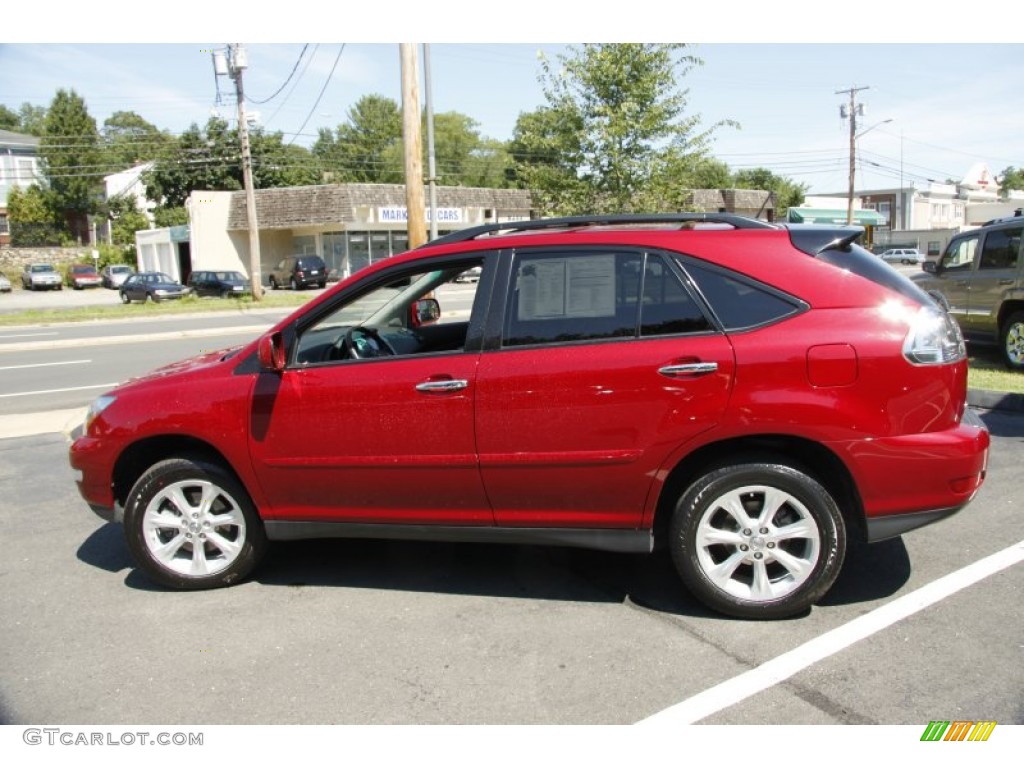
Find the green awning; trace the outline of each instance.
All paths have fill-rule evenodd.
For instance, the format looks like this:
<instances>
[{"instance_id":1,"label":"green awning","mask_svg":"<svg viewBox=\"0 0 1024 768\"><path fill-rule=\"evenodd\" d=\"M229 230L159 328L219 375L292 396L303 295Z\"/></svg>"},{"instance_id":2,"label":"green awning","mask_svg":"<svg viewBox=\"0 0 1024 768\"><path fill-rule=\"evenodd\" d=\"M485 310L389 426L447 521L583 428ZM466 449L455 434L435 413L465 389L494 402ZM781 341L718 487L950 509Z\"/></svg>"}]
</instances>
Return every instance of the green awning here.
<instances>
[{"instance_id":1,"label":"green awning","mask_svg":"<svg viewBox=\"0 0 1024 768\"><path fill-rule=\"evenodd\" d=\"M798 208L788 208L787 221L794 223L847 224L847 209ZM879 226L889 223L886 218L874 210L856 209L853 212L853 224Z\"/></svg>"}]
</instances>

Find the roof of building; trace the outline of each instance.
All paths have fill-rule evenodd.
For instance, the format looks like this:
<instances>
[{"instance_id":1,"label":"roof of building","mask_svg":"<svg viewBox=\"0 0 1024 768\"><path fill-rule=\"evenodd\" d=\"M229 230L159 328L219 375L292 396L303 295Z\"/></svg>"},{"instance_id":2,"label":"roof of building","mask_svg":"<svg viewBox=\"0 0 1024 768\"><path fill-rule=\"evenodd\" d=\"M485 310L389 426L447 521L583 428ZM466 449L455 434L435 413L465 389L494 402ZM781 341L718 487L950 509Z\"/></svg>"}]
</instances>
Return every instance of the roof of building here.
<instances>
[{"instance_id":1,"label":"roof of building","mask_svg":"<svg viewBox=\"0 0 1024 768\"><path fill-rule=\"evenodd\" d=\"M19 147L36 150L40 142L39 137L0 129L0 146L11 147Z\"/></svg>"},{"instance_id":2,"label":"roof of building","mask_svg":"<svg viewBox=\"0 0 1024 768\"><path fill-rule=\"evenodd\" d=\"M255 197L260 230L358 222L356 207L406 206L406 188L400 184L333 184L329 185L301 186L256 190ZM437 187L437 205L441 207L472 207L491 208L501 212L529 213L532 203L530 192L525 190L455 187ZM232 230L247 230L245 194L240 191L232 193L227 229Z\"/></svg>"}]
</instances>

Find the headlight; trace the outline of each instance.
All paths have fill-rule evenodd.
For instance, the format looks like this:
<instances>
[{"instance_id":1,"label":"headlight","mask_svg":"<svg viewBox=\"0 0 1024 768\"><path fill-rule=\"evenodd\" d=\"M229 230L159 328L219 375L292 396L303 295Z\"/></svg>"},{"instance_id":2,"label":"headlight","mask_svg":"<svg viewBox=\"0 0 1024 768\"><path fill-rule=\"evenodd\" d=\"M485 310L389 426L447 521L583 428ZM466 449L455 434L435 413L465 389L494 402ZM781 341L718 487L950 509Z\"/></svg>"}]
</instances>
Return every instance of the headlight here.
<instances>
[{"instance_id":1,"label":"headlight","mask_svg":"<svg viewBox=\"0 0 1024 768\"><path fill-rule=\"evenodd\" d=\"M170 292L164 289L157 289L153 292L157 295L162 296L166 295Z\"/></svg>"},{"instance_id":2,"label":"headlight","mask_svg":"<svg viewBox=\"0 0 1024 768\"><path fill-rule=\"evenodd\" d=\"M903 354L908 361L916 365L939 365L957 362L966 359L966 348L959 326L949 314L935 307L921 307L914 319L903 345Z\"/></svg>"},{"instance_id":3,"label":"headlight","mask_svg":"<svg viewBox=\"0 0 1024 768\"><path fill-rule=\"evenodd\" d=\"M84 424L85 433L88 433L91 425L95 418L99 415L116 400L116 396L106 395L102 395L94 400L88 408Z\"/></svg>"}]
</instances>

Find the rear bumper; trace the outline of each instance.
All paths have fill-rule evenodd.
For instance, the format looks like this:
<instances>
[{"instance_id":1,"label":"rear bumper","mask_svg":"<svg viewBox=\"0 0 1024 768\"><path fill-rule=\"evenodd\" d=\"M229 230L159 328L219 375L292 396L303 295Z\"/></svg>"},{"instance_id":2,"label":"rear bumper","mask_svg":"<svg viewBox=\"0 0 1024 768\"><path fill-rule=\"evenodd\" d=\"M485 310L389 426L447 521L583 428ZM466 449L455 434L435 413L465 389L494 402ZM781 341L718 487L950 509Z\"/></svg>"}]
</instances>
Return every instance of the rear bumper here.
<instances>
[{"instance_id":1,"label":"rear bumper","mask_svg":"<svg viewBox=\"0 0 1024 768\"><path fill-rule=\"evenodd\" d=\"M876 541L894 537L952 515L968 504L980 488L985 478L990 440L988 429L973 411L967 409L960 425L949 430L861 441L845 446L861 497L868 539Z\"/></svg>"}]
</instances>

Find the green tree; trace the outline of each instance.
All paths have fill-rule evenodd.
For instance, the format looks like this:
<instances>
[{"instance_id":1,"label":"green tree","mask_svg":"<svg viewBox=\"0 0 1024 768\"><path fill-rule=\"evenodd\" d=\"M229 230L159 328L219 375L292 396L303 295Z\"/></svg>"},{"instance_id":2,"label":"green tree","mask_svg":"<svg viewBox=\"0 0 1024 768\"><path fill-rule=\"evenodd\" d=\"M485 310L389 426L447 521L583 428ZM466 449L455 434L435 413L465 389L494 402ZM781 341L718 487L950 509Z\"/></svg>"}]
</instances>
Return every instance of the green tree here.
<instances>
[{"instance_id":1,"label":"green tree","mask_svg":"<svg viewBox=\"0 0 1024 768\"><path fill-rule=\"evenodd\" d=\"M170 134L159 129L134 112L128 111L118 111L104 121L102 132L103 149L112 172L129 168L139 163L156 159L174 139Z\"/></svg>"},{"instance_id":2,"label":"green tree","mask_svg":"<svg viewBox=\"0 0 1024 768\"><path fill-rule=\"evenodd\" d=\"M20 119L18 113L4 105L0 105L0 129L15 132L20 132Z\"/></svg>"},{"instance_id":3,"label":"green tree","mask_svg":"<svg viewBox=\"0 0 1024 768\"><path fill-rule=\"evenodd\" d=\"M520 134L518 144L544 144L554 140L554 149L572 158L576 180L564 172L549 178L554 165L539 161L548 167L533 182L553 181L554 189L538 189L550 212L569 213L612 211L625 212L648 208L662 198L672 179L656 176L689 157L706 157L714 131L726 122L702 130L699 115L686 115L687 91L679 89L675 80L703 62L686 52L684 44L590 44L569 49L569 53L559 56L557 68L544 59L540 79L548 106L541 127L549 132L535 140ZM533 175L520 165L517 172L526 177Z\"/></svg>"},{"instance_id":4,"label":"green tree","mask_svg":"<svg viewBox=\"0 0 1024 768\"><path fill-rule=\"evenodd\" d=\"M234 191L244 188L240 145L237 130L230 128L226 120L212 116L203 128L193 123L180 137L162 150L152 169L142 175L148 198L159 203L162 208L180 208L194 190ZM284 145L282 135L255 130L250 132L250 149L252 158L253 184L256 189L294 185L316 183L320 175L309 151L301 147Z\"/></svg>"},{"instance_id":5,"label":"green tree","mask_svg":"<svg viewBox=\"0 0 1024 768\"><path fill-rule=\"evenodd\" d=\"M19 132L36 136L42 136L45 131L45 126L47 115L47 108L25 102L20 107L18 111L19 119Z\"/></svg>"},{"instance_id":6,"label":"green tree","mask_svg":"<svg viewBox=\"0 0 1024 768\"><path fill-rule=\"evenodd\" d=\"M158 206L154 211L154 223L157 228L171 227L185 225L189 223L189 215L187 209L182 206L176 207Z\"/></svg>"},{"instance_id":7,"label":"green tree","mask_svg":"<svg viewBox=\"0 0 1024 768\"><path fill-rule=\"evenodd\" d=\"M46 114L45 127L39 148L41 163L57 207L65 212L73 237L88 239L87 215L95 210L102 176L110 170L103 166L98 133L95 121L89 114L84 100L73 91L59 89Z\"/></svg>"},{"instance_id":8,"label":"green tree","mask_svg":"<svg viewBox=\"0 0 1024 768\"><path fill-rule=\"evenodd\" d=\"M52 193L34 184L26 188L12 187L7 194L7 210L12 246L19 247L60 245L66 236L63 220Z\"/></svg>"},{"instance_id":9,"label":"green tree","mask_svg":"<svg viewBox=\"0 0 1024 768\"><path fill-rule=\"evenodd\" d=\"M541 107L534 111L521 113L518 118L508 148L512 158L512 164L507 174L510 182L518 188L533 190L537 208L548 213L569 213L579 209L578 201L584 197L587 185L577 172L582 162L582 149L579 141L582 134L582 120L576 112L555 107Z\"/></svg>"},{"instance_id":10,"label":"green tree","mask_svg":"<svg viewBox=\"0 0 1024 768\"><path fill-rule=\"evenodd\" d=\"M347 114L346 121L338 126L335 132L322 128L312 150L331 180L338 182L382 183L393 180L396 173L401 174L403 166L401 162L394 166L393 152L388 151L402 143L402 117L397 102L378 94L370 94L359 99Z\"/></svg>"},{"instance_id":11,"label":"green tree","mask_svg":"<svg viewBox=\"0 0 1024 768\"><path fill-rule=\"evenodd\" d=\"M1000 185L1000 191L1004 196L1011 190L1024 190L1024 168L1018 169L1013 166L1009 166L1002 171L999 175Z\"/></svg>"},{"instance_id":12,"label":"green tree","mask_svg":"<svg viewBox=\"0 0 1024 768\"><path fill-rule=\"evenodd\" d=\"M135 232L149 228L149 221L144 213L138 209L135 195L117 195L109 199L106 204L108 218L111 222L112 239L114 244L135 246Z\"/></svg>"},{"instance_id":13,"label":"green tree","mask_svg":"<svg viewBox=\"0 0 1024 768\"><path fill-rule=\"evenodd\" d=\"M798 206L803 203L807 190L807 185L776 175L764 167L740 171L735 174L734 186L738 189L748 189L768 191L774 193L775 198L774 205L777 217L782 218L788 208Z\"/></svg>"}]
</instances>

